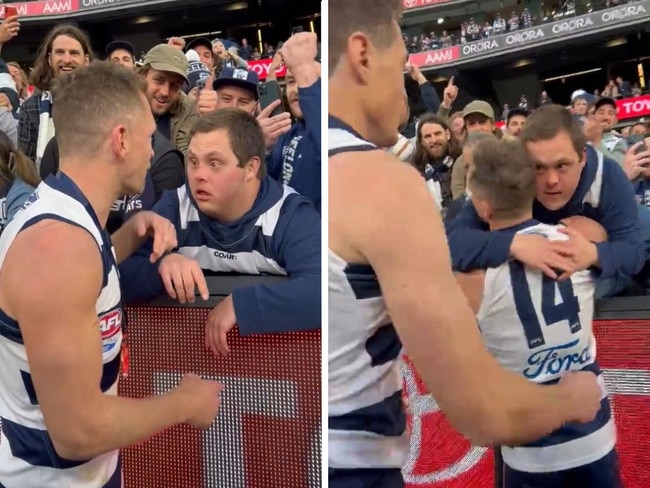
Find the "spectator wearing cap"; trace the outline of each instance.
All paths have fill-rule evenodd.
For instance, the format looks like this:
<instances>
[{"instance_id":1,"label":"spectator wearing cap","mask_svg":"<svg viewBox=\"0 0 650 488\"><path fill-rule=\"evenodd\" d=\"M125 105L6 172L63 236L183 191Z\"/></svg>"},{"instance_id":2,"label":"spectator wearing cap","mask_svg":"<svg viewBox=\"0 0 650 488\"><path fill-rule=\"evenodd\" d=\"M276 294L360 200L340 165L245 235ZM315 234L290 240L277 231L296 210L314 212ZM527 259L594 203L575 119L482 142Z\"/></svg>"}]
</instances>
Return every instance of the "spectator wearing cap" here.
<instances>
[{"instance_id":1,"label":"spectator wearing cap","mask_svg":"<svg viewBox=\"0 0 650 488\"><path fill-rule=\"evenodd\" d=\"M509 111L507 116L505 133L511 136L516 137L520 135L522 131L529 113L528 111L520 108L516 108Z\"/></svg>"},{"instance_id":2,"label":"spectator wearing cap","mask_svg":"<svg viewBox=\"0 0 650 488\"><path fill-rule=\"evenodd\" d=\"M199 61L209 68L211 71L214 67L215 63L212 44L210 40L204 37L200 37L195 39L188 43L186 47L186 51L193 50L197 53L199 57Z\"/></svg>"},{"instance_id":3,"label":"spectator wearing cap","mask_svg":"<svg viewBox=\"0 0 650 488\"><path fill-rule=\"evenodd\" d=\"M162 134L180 151L186 156L189 142L189 133L198 116L193 101L182 92L182 88L188 81L188 62L183 52L169 45L159 44L151 49L146 55L142 66L139 70L146 83L146 95L156 121L158 131Z\"/></svg>"},{"instance_id":4,"label":"spectator wearing cap","mask_svg":"<svg viewBox=\"0 0 650 488\"><path fill-rule=\"evenodd\" d=\"M130 69L135 69L135 50L132 44L125 41L117 40L110 43L106 46L106 59L111 62L119 64L124 67Z\"/></svg>"},{"instance_id":5,"label":"spectator wearing cap","mask_svg":"<svg viewBox=\"0 0 650 488\"><path fill-rule=\"evenodd\" d=\"M273 146L267 162L270 176L295 189L301 194L311 199L317 209L320 213L321 197L321 93L320 64L315 61L317 54L317 37L315 33L303 32L294 35L285 42L281 50L287 70L286 81L286 95L289 105L289 110L296 120L288 132L281 136Z\"/></svg>"},{"instance_id":6,"label":"spectator wearing cap","mask_svg":"<svg viewBox=\"0 0 650 488\"><path fill-rule=\"evenodd\" d=\"M571 112L575 115L579 117L584 117L587 115L590 104L591 106L595 101L595 96L589 94L583 90L576 90L571 97Z\"/></svg>"},{"instance_id":7,"label":"spectator wearing cap","mask_svg":"<svg viewBox=\"0 0 650 488\"><path fill-rule=\"evenodd\" d=\"M607 156L615 160L620 164L624 162L627 146L625 139L614 133L613 128L618 121L617 116L617 109L615 100L611 98L600 98L595 105L594 117L595 121L602 129L602 136L600 131L593 131L596 135L593 139L588 133L587 136L598 150L600 150Z\"/></svg>"},{"instance_id":8,"label":"spectator wearing cap","mask_svg":"<svg viewBox=\"0 0 650 488\"><path fill-rule=\"evenodd\" d=\"M224 67L221 72L219 77L213 81L213 89L217 92L218 98L217 109L230 108L238 108L250 114L254 114L256 110L258 97L257 89L259 82L259 77L256 72L243 69L228 67Z\"/></svg>"},{"instance_id":9,"label":"spectator wearing cap","mask_svg":"<svg viewBox=\"0 0 650 488\"><path fill-rule=\"evenodd\" d=\"M481 132L489 134L494 134L496 129L494 108L487 102L480 100L475 100L466 105L463 111L463 116L466 133ZM461 160L462 154L454 164L452 170L451 185L452 195L455 200L465 193L466 181L466 164Z\"/></svg>"}]
</instances>

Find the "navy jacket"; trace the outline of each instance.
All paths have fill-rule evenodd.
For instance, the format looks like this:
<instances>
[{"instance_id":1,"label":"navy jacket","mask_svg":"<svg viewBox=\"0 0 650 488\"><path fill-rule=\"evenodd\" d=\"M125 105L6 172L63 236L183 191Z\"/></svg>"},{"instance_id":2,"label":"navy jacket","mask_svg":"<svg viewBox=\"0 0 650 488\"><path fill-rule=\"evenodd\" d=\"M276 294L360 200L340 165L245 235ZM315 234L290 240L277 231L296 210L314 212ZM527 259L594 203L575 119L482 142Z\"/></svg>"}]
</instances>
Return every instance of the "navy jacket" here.
<instances>
[{"instance_id":1,"label":"navy jacket","mask_svg":"<svg viewBox=\"0 0 650 488\"><path fill-rule=\"evenodd\" d=\"M600 267L600 277L610 278L620 275L630 277L639 272L645 262L646 252L638 215L638 208L633 189L622 169L615 161L605 157L591 146L587 146L587 159L574 195L564 207L556 211L547 210L536 199L533 206L533 218L543 223L554 224L567 217L581 215L599 222L608 233L608 242L596 243ZM454 269L462 272L499 266L509 259L513 235L504 233L490 233L486 224L478 216L471 202L467 200L458 217L448 222L447 232Z\"/></svg>"}]
</instances>

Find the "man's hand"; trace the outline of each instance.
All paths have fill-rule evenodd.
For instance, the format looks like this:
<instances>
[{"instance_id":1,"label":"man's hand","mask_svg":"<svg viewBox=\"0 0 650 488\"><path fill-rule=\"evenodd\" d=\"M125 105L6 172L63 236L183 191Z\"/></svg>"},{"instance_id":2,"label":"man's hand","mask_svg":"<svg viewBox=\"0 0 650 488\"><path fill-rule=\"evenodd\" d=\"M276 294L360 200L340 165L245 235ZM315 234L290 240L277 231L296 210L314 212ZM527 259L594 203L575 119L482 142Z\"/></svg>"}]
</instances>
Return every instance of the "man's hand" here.
<instances>
[{"instance_id":1,"label":"man's hand","mask_svg":"<svg viewBox=\"0 0 650 488\"><path fill-rule=\"evenodd\" d=\"M154 263L160 259L163 255L177 247L177 237L176 230L172 223L167 219L151 211L142 211L137 213L130 219L137 236L141 238L148 237L153 238L153 251L150 257L150 262Z\"/></svg>"},{"instance_id":2,"label":"man's hand","mask_svg":"<svg viewBox=\"0 0 650 488\"><path fill-rule=\"evenodd\" d=\"M205 87L199 91L196 103L200 114L204 115L203 114L215 111L217 109L218 99L218 95L216 91L212 89L213 77L209 77L206 81Z\"/></svg>"},{"instance_id":3,"label":"man's hand","mask_svg":"<svg viewBox=\"0 0 650 488\"><path fill-rule=\"evenodd\" d=\"M278 115L271 117L270 114L281 104L281 100L277 100L261 111L261 113L256 117L264 135L266 148L268 150L272 149L279 137L286 133L290 130L292 124L291 120L291 116L288 112L284 112Z\"/></svg>"},{"instance_id":4,"label":"man's hand","mask_svg":"<svg viewBox=\"0 0 650 488\"><path fill-rule=\"evenodd\" d=\"M421 72L418 66L410 63L410 61L406 63L406 68L412 80L416 82L420 85L429 82L426 78Z\"/></svg>"},{"instance_id":5,"label":"man's hand","mask_svg":"<svg viewBox=\"0 0 650 488\"><path fill-rule=\"evenodd\" d=\"M567 227L559 230L570 238L565 241L552 241L552 249L556 252L565 257L570 259L572 263L572 269L567 270L558 278L561 280L568 278L574 272L585 270L592 266L598 266L598 252L595 244L587 239L584 235L577 230L571 227Z\"/></svg>"},{"instance_id":6,"label":"man's hand","mask_svg":"<svg viewBox=\"0 0 650 488\"><path fill-rule=\"evenodd\" d=\"M170 46L182 51L185 48L186 42L183 38L177 37L172 37L168 40L167 44Z\"/></svg>"},{"instance_id":7,"label":"man's hand","mask_svg":"<svg viewBox=\"0 0 650 488\"><path fill-rule=\"evenodd\" d=\"M209 313L206 328L206 348L211 350L216 355L221 355L226 356L230 351L227 342L227 334L236 324L236 319L232 295L230 295L220 303Z\"/></svg>"},{"instance_id":8,"label":"man's hand","mask_svg":"<svg viewBox=\"0 0 650 488\"><path fill-rule=\"evenodd\" d=\"M161 261L159 267L159 272L168 295L173 299L178 299L180 303L193 303L195 300L195 290L197 290L204 301L209 299L209 292L203 272L196 261L176 253L172 253L164 257Z\"/></svg>"},{"instance_id":9,"label":"man's hand","mask_svg":"<svg viewBox=\"0 0 650 488\"><path fill-rule=\"evenodd\" d=\"M583 126L583 130L584 134L588 141L592 142L594 144L599 144L602 140L604 129L602 125L597 122L593 116L587 116Z\"/></svg>"},{"instance_id":10,"label":"man's hand","mask_svg":"<svg viewBox=\"0 0 650 488\"><path fill-rule=\"evenodd\" d=\"M644 174L650 164L650 151L646 150L637 154L637 151L644 143L640 141L632 146L627 150L623 164L623 168L629 180L632 181L641 175Z\"/></svg>"},{"instance_id":11,"label":"man's hand","mask_svg":"<svg viewBox=\"0 0 650 488\"><path fill-rule=\"evenodd\" d=\"M459 89L454 83L454 75L449 79L448 83L443 92L443 99L442 106L445 108L450 109L457 98L458 97Z\"/></svg>"},{"instance_id":12,"label":"man's hand","mask_svg":"<svg viewBox=\"0 0 650 488\"><path fill-rule=\"evenodd\" d=\"M582 234L586 239L592 242L606 242L608 239L608 235L603 226L594 220L583 216L573 216L562 220L561 223L568 227L576 230Z\"/></svg>"},{"instance_id":13,"label":"man's hand","mask_svg":"<svg viewBox=\"0 0 650 488\"><path fill-rule=\"evenodd\" d=\"M192 373L184 375L176 391L183 396L188 407L189 416L186 422L191 425L200 429L207 430L212 424L217 415L220 403L220 393L223 389L223 385L217 382L204 380Z\"/></svg>"},{"instance_id":14,"label":"man's hand","mask_svg":"<svg viewBox=\"0 0 650 488\"><path fill-rule=\"evenodd\" d=\"M553 279L557 279L558 275L554 270L559 270L565 272L574 272L574 267L573 262L568 258L559 253L553 246L553 242L543 236L537 235L531 235L519 234L514 237L511 247L511 254L514 258L528 266L538 270Z\"/></svg>"},{"instance_id":15,"label":"man's hand","mask_svg":"<svg viewBox=\"0 0 650 488\"><path fill-rule=\"evenodd\" d=\"M0 45L4 44L8 42L17 36L20 30L20 24L18 16L12 16L4 19L0 25Z\"/></svg>"},{"instance_id":16,"label":"man's hand","mask_svg":"<svg viewBox=\"0 0 650 488\"><path fill-rule=\"evenodd\" d=\"M267 76L267 81L276 79L276 72L281 68L284 63L281 51L277 51L274 56L271 64L269 68L269 73Z\"/></svg>"},{"instance_id":17,"label":"man's hand","mask_svg":"<svg viewBox=\"0 0 650 488\"><path fill-rule=\"evenodd\" d=\"M563 375L559 381L559 385L566 392L567 404L567 410L571 417L569 421L586 423L592 421L600 410L603 391L594 373L585 371L580 371L576 372L569 372Z\"/></svg>"},{"instance_id":18,"label":"man's hand","mask_svg":"<svg viewBox=\"0 0 650 488\"><path fill-rule=\"evenodd\" d=\"M317 54L317 34L309 32L301 32L292 36L285 42L280 51L288 70L294 71L301 66L314 64Z\"/></svg>"},{"instance_id":19,"label":"man's hand","mask_svg":"<svg viewBox=\"0 0 650 488\"><path fill-rule=\"evenodd\" d=\"M6 94L2 93L0 93L0 108L2 108L10 112L13 111L13 107L9 99Z\"/></svg>"}]
</instances>

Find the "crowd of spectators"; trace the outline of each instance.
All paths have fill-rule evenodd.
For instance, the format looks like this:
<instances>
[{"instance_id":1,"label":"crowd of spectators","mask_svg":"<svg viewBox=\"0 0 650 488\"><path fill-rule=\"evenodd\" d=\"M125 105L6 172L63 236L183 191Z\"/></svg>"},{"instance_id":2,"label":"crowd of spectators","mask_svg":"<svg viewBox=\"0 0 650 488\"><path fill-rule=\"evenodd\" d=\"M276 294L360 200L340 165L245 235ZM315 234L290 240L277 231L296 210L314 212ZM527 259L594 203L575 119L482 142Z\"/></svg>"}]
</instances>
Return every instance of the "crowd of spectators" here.
<instances>
[{"instance_id":1,"label":"crowd of spectators","mask_svg":"<svg viewBox=\"0 0 650 488\"><path fill-rule=\"evenodd\" d=\"M449 240L454 266L460 270L483 259L492 259L484 251L478 252L479 244L472 243L466 232L474 225L459 214L467 211L467 158L475 145L487 137L506 138L520 138L529 116L539 110L564 111L573 122L564 121L571 130L578 131L587 143L590 165L602 154L610 167L614 165L621 169L607 169L616 175L618 190L630 196L629 215L637 214L632 208L632 197L636 197L638 220L629 220L630 229L638 228L624 237L622 233L615 239L634 240L635 260L604 279L598 293L599 298L624 293L645 294L650 285L650 169L650 120L641 119L619 124L615 99L601 96L597 98L581 89L572 94L571 100L553 100L543 91L538 103L531 103L524 95L501 115L497 113L493 105L484 100L474 100L462 107L454 107L460 90L452 77L444 89L442 100L416 66L409 66L408 92L411 111L409 120L401 127L400 140L391 150L400 159L413 165L422 175L433 198L441 210L452 236L464 236ZM593 202L588 204L599 206L599 211L616 213L616 200L605 202ZM632 93L631 84L619 79L615 83L623 93ZM414 104L414 97L411 83L418 85L419 99ZM610 222L612 235L619 232L613 224L621 215Z\"/></svg>"},{"instance_id":2,"label":"crowd of spectators","mask_svg":"<svg viewBox=\"0 0 650 488\"><path fill-rule=\"evenodd\" d=\"M424 52L472 42L550 22L616 6L638 0L596 0L590 3L586 11L582 12L576 9L574 0L564 0L548 6L541 5L540 10L532 12L528 7L513 9L509 15L490 12L482 13L480 20L473 17L462 21L459 28L447 29L437 32L433 30L427 32L424 26L420 35L410 36L403 34L404 40L410 53Z\"/></svg>"}]
</instances>

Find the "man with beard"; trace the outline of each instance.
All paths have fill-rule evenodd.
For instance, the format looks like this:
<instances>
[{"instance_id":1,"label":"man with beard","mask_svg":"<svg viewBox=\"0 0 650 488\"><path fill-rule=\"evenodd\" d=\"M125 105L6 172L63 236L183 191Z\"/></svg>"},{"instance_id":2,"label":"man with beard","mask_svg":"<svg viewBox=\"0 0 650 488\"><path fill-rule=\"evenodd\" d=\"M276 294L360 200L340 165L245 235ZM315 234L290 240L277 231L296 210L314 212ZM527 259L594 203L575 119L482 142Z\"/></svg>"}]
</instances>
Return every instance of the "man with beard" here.
<instances>
[{"instance_id":1,"label":"man with beard","mask_svg":"<svg viewBox=\"0 0 650 488\"><path fill-rule=\"evenodd\" d=\"M140 72L146 83L146 95L156 120L157 130L171 142L174 147L186 155L189 142L189 132L198 115L194 103L182 91L182 87L187 82L188 60L180 50L166 44L159 44L151 49L146 55Z\"/></svg>"},{"instance_id":2,"label":"man with beard","mask_svg":"<svg viewBox=\"0 0 650 488\"><path fill-rule=\"evenodd\" d=\"M316 208L320 213L321 189L321 96L320 65L316 60L317 54L317 37L314 33L302 32L294 35L283 45L281 52L287 69L286 82L286 95L291 113L297 120L288 132L281 136L273 147L267 162L270 176L293 188L299 193L311 199Z\"/></svg>"},{"instance_id":3,"label":"man with beard","mask_svg":"<svg viewBox=\"0 0 650 488\"><path fill-rule=\"evenodd\" d=\"M451 143L451 131L445 122L437 116L432 114L426 114L421 117L417 133L416 148L412 161L416 169L424 176L427 186L437 205L443 211L443 215L453 200L451 190L451 170L455 160L449 155L449 147Z\"/></svg>"},{"instance_id":4,"label":"man with beard","mask_svg":"<svg viewBox=\"0 0 650 488\"><path fill-rule=\"evenodd\" d=\"M53 101L49 90L53 80L59 76L70 73L79 67L89 64L93 57L89 39L85 33L76 27L69 25L60 25L52 29L40 47L30 79L31 83L36 89L33 95L24 102L21 108L18 130L18 141L20 150L39 165L47 144L54 135L55 131L52 116L52 105Z\"/></svg>"}]
</instances>

